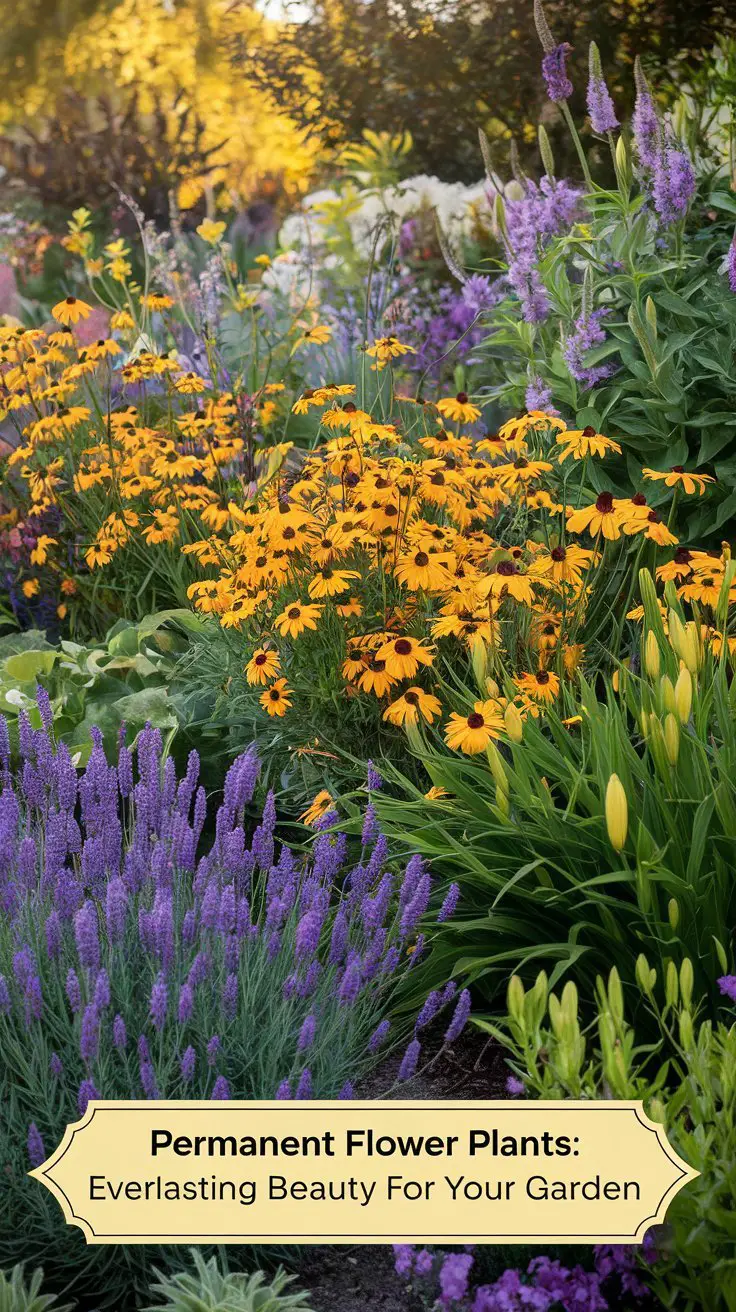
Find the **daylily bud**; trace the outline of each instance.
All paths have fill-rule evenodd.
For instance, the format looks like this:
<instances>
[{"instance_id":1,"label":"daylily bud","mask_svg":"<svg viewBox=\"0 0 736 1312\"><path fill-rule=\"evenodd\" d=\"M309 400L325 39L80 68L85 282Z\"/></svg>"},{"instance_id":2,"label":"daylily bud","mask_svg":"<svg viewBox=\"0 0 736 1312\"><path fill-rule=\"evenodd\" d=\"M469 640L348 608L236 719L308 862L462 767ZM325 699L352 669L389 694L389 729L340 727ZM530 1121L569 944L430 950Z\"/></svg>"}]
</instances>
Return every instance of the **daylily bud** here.
<instances>
[{"instance_id":1,"label":"daylily bud","mask_svg":"<svg viewBox=\"0 0 736 1312\"><path fill-rule=\"evenodd\" d=\"M689 958L685 958L681 964L680 971L680 989L683 1002L685 1007L689 1008L692 998L694 979L694 974L692 962Z\"/></svg>"},{"instance_id":2,"label":"daylily bud","mask_svg":"<svg viewBox=\"0 0 736 1312\"><path fill-rule=\"evenodd\" d=\"M504 720L506 729L509 739L513 742L518 743L522 741L523 733L523 721L520 713L518 709L513 703L509 703L506 708L504 714Z\"/></svg>"},{"instance_id":3,"label":"daylily bud","mask_svg":"<svg viewBox=\"0 0 736 1312\"><path fill-rule=\"evenodd\" d=\"M694 1034L691 1014L687 1009L680 1014L679 1021L679 1034L681 1046L686 1050L691 1049L694 1041Z\"/></svg>"},{"instance_id":4,"label":"daylily bud","mask_svg":"<svg viewBox=\"0 0 736 1312\"><path fill-rule=\"evenodd\" d=\"M673 961L669 960L667 963L665 979L665 996L667 1004L673 1007L677 1005L679 990L678 972Z\"/></svg>"},{"instance_id":5,"label":"daylily bud","mask_svg":"<svg viewBox=\"0 0 736 1312\"><path fill-rule=\"evenodd\" d=\"M625 844L628 828L628 807L626 794L618 776L614 772L609 779L606 791L605 806L605 815L608 834L611 844L616 851L621 851Z\"/></svg>"},{"instance_id":6,"label":"daylily bud","mask_svg":"<svg viewBox=\"0 0 736 1312\"><path fill-rule=\"evenodd\" d=\"M701 663L702 655L702 645L698 627L694 621L689 621L685 627L685 638L682 657L689 671L693 674L697 673Z\"/></svg>"},{"instance_id":7,"label":"daylily bud","mask_svg":"<svg viewBox=\"0 0 736 1312\"><path fill-rule=\"evenodd\" d=\"M650 1119L658 1123L664 1124L666 1119L665 1107L661 1099L657 1098L653 1098L649 1101L647 1111Z\"/></svg>"},{"instance_id":8,"label":"daylily bud","mask_svg":"<svg viewBox=\"0 0 736 1312\"><path fill-rule=\"evenodd\" d=\"M656 306L651 296L648 296L645 303L645 315L648 323L652 331L653 337L657 339L657 317Z\"/></svg>"},{"instance_id":9,"label":"daylily bud","mask_svg":"<svg viewBox=\"0 0 736 1312\"><path fill-rule=\"evenodd\" d=\"M680 739L680 730L679 723L674 714L669 713L665 719L664 730L664 737L665 749L668 762L672 766L676 765L679 753Z\"/></svg>"},{"instance_id":10,"label":"daylily bud","mask_svg":"<svg viewBox=\"0 0 736 1312\"><path fill-rule=\"evenodd\" d=\"M676 611L670 608L668 616L668 634L670 643L676 655L682 660L684 660L684 651L686 639L685 627Z\"/></svg>"},{"instance_id":11,"label":"daylily bud","mask_svg":"<svg viewBox=\"0 0 736 1312\"><path fill-rule=\"evenodd\" d=\"M675 710L675 694L674 687L669 677L665 674L660 681L660 692L663 707L666 711L671 712Z\"/></svg>"},{"instance_id":12,"label":"daylily bud","mask_svg":"<svg viewBox=\"0 0 736 1312\"><path fill-rule=\"evenodd\" d=\"M680 722L685 725L689 719L692 705L692 676L687 668L683 663L675 687L675 706Z\"/></svg>"},{"instance_id":13,"label":"daylily bud","mask_svg":"<svg viewBox=\"0 0 736 1312\"><path fill-rule=\"evenodd\" d=\"M647 674L653 681L658 678L660 670L660 652L658 643L655 635L650 629L646 635L644 646L643 663Z\"/></svg>"},{"instance_id":14,"label":"daylily bud","mask_svg":"<svg viewBox=\"0 0 736 1312\"><path fill-rule=\"evenodd\" d=\"M676 899L670 898L668 905L668 918L671 929L675 931L679 923L680 914L679 909L679 905Z\"/></svg>"}]
</instances>

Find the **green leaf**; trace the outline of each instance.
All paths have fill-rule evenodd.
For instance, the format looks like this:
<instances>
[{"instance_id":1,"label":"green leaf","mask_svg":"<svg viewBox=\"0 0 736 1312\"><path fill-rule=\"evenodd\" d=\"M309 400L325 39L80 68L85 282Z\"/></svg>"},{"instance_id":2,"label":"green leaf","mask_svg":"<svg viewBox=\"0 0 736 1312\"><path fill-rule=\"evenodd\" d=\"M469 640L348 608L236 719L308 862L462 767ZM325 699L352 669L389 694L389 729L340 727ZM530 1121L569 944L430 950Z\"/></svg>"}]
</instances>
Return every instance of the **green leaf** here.
<instances>
[{"instance_id":1,"label":"green leaf","mask_svg":"<svg viewBox=\"0 0 736 1312\"><path fill-rule=\"evenodd\" d=\"M8 657L4 663L4 673L7 678L22 683L29 683L36 682L40 675L49 675L57 659L57 652L52 649L48 650L27 650Z\"/></svg>"}]
</instances>

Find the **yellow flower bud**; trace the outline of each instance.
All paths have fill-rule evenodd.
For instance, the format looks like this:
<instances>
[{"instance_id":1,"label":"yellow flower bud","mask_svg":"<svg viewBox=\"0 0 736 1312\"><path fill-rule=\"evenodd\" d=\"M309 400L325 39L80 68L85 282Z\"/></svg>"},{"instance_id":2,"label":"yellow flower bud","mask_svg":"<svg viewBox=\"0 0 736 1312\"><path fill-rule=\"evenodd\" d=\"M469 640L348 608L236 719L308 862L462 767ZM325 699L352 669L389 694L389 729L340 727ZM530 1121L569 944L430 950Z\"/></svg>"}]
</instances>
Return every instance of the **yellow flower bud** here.
<instances>
[{"instance_id":1,"label":"yellow flower bud","mask_svg":"<svg viewBox=\"0 0 736 1312\"><path fill-rule=\"evenodd\" d=\"M674 714L669 713L665 719L664 730L664 736L665 750L668 762L672 766L676 765L679 753L680 739L680 728L679 723Z\"/></svg>"},{"instance_id":2,"label":"yellow flower bud","mask_svg":"<svg viewBox=\"0 0 736 1312\"><path fill-rule=\"evenodd\" d=\"M650 679L655 680L659 677L661 660L659 646L655 635L653 631L649 630L646 635L644 646L643 661L645 670Z\"/></svg>"},{"instance_id":3,"label":"yellow flower bud","mask_svg":"<svg viewBox=\"0 0 736 1312\"><path fill-rule=\"evenodd\" d=\"M626 794L622 784L617 774L613 773L608 781L605 800L605 815L608 834L611 844L616 851L621 851L625 844L628 828L628 807Z\"/></svg>"},{"instance_id":4,"label":"yellow flower bud","mask_svg":"<svg viewBox=\"0 0 736 1312\"><path fill-rule=\"evenodd\" d=\"M675 708L681 724L686 724L689 719L692 705L692 676L683 662L675 687Z\"/></svg>"},{"instance_id":5,"label":"yellow flower bud","mask_svg":"<svg viewBox=\"0 0 736 1312\"><path fill-rule=\"evenodd\" d=\"M681 660L684 659L684 651L686 639L685 628L679 616L675 610L670 609L668 615L668 634L670 643L675 653Z\"/></svg>"},{"instance_id":6,"label":"yellow flower bud","mask_svg":"<svg viewBox=\"0 0 736 1312\"><path fill-rule=\"evenodd\" d=\"M683 647L682 658L691 674L697 674L702 658L702 645L698 627L694 621L689 621L685 627L685 639Z\"/></svg>"},{"instance_id":7,"label":"yellow flower bud","mask_svg":"<svg viewBox=\"0 0 736 1312\"><path fill-rule=\"evenodd\" d=\"M509 703L504 713L504 719L507 735L512 742L518 743L522 741L523 733L523 721L520 713L518 709L513 703Z\"/></svg>"},{"instance_id":8,"label":"yellow flower bud","mask_svg":"<svg viewBox=\"0 0 736 1312\"><path fill-rule=\"evenodd\" d=\"M680 968L680 989L683 1002L685 1006L689 1009L692 999L694 980L694 972L692 962L689 958L685 958L682 962Z\"/></svg>"},{"instance_id":9,"label":"yellow flower bud","mask_svg":"<svg viewBox=\"0 0 736 1312\"><path fill-rule=\"evenodd\" d=\"M679 923L680 914L679 909L679 905L676 899L671 898L668 903L668 918L671 929L675 931Z\"/></svg>"},{"instance_id":10,"label":"yellow flower bud","mask_svg":"<svg viewBox=\"0 0 736 1312\"><path fill-rule=\"evenodd\" d=\"M507 1003L508 1011L511 1017L518 1022L522 1022L524 1015L524 1004L525 992L523 984L519 976L515 975L510 978L507 993Z\"/></svg>"},{"instance_id":11,"label":"yellow flower bud","mask_svg":"<svg viewBox=\"0 0 736 1312\"><path fill-rule=\"evenodd\" d=\"M668 676L664 675L660 682L660 692L662 703L666 711L674 711L675 707L675 691L672 682Z\"/></svg>"}]
</instances>

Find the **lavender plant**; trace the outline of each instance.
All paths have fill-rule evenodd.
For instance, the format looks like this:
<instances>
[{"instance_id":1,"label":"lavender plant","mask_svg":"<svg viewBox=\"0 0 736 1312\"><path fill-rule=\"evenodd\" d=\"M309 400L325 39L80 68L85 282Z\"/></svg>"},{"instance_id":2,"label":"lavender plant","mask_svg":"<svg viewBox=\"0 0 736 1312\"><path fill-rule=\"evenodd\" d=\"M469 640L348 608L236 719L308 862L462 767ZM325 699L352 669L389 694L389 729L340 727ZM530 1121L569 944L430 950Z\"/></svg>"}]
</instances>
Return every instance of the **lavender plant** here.
<instances>
[{"instance_id":1,"label":"lavender plant","mask_svg":"<svg viewBox=\"0 0 736 1312\"><path fill-rule=\"evenodd\" d=\"M108 763L98 729L85 771L79 779L66 745L53 742L49 697L39 689L40 730L22 713L18 720L21 765L11 770L7 724L0 718L0 1040L2 1044L0 1166L7 1178L0 1207L0 1253L4 1260L36 1248L48 1269L72 1256L82 1280L85 1263L55 1204L24 1174L55 1146L67 1122L76 1120L94 1098L350 1098L355 1083L412 1025L390 1019L392 1005L423 952L424 939L416 934L432 900L432 880L420 857L410 859L401 877L391 872L388 845L368 808L358 863L350 862L347 837L334 829L335 812L325 815L307 861L275 840L276 812L273 792L249 837L246 818L259 774L259 759L252 748L231 764L218 812L209 822L197 755L192 752L183 778L163 755L160 731L147 725L134 753L121 741L115 763ZM450 989L430 1000L431 1017L453 1002L447 1042L453 1041L467 1018L469 998ZM131 1248L110 1264L133 1281L142 1251ZM401 1079L412 1076L421 1046L415 1035L402 1062ZM105 1278L115 1292L114 1271Z\"/></svg>"}]
</instances>

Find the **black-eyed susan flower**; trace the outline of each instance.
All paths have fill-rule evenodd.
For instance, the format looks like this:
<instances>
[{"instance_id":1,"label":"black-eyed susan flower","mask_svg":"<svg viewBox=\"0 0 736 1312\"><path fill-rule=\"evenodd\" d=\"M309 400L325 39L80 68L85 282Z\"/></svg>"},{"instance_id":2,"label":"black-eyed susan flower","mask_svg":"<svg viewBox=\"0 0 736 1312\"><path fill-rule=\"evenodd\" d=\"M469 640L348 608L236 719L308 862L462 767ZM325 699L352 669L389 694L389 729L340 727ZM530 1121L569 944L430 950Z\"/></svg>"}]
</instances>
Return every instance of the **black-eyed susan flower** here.
<instances>
[{"instance_id":1,"label":"black-eyed susan flower","mask_svg":"<svg viewBox=\"0 0 736 1312\"><path fill-rule=\"evenodd\" d=\"M566 430L557 434L556 443L562 448L558 457L560 465L570 457L577 461L593 456L604 457L610 450L620 455L622 449L619 443L599 433L590 425L581 430Z\"/></svg>"},{"instance_id":2,"label":"black-eyed susan flower","mask_svg":"<svg viewBox=\"0 0 736 1312\"><path fill-rule=\"evenodd\" d=\"M454 567L454 557L448 553L429 554L423 548L400 557L394 571L397 580L412 591L424 590L430 592L440 590L448 586L450 579L448 571Z\"/></svg>"},{"instance_id":3,"label":"black-eyed susan flower","mask_svg":"<svg viewBox=\"0 0 736 1312\"><path fill-rule=\"evenodd\" d=\"M382 364L408 353L416 354L415 348L400 342L394 334L376 339L366 350L366 355L375 358Z\"/></svg>"},{"instance_id":4,"label":"black-eyed susan flower","mask_svg":"<svg viewBox=\"0 0 736 1312\"><path fill-rule=\"evenodd\" d=\"M378 650L377 655L380 660L384 661L387 673L395 679L413 678L421 664L430 666L434 659L433 653L418 640L407 636L399 636L384 643Z\"/></svg>"},{"instance_id":5,"label":"black-eyed susan flower","mask_svg":"<svg viewBox=\"0 0 736 1312\"><path fill-rule=\"evenodd\" d=\"M345 570L335 569L328 564L321 567L310 581L308 585L308 595L314 599L339 595L349 590L351 585L351 581L360 577L359 572L352 570Z\"/></svg>"},{"instance_id":6,"label":"black-eyed susan flower","mask_svg":"<svg viewBox=\"0 0 736 1312\"><path fill-rule=\"evenodd\" d=\"M450 750L459 750L468 755L473 755L485 750L491 741L502 736L505 731L504 721L499 705L495 700L475 702L473 712L468 715L453 713L449 717L445 730L445 740Z\"/></svg>"},{"instance_id":7,"label":"black-eyed susan flower","mask_svg":"<svg viewBox=\"0 0 736 1312\"><path fill-rule=\"evenodd\" d=\"M609 492L601 492L593 504L570 512L567 521L568 532L581 533L588 531L594 539L600 534L608 540L617 540L621 535L622 513L614 501L613 495Z\"/></svg>"},{"instance_id":8,"label":"black-eyed susan flower","mask_svg":"<svg viewBox=\"0 0 736 1312\"><path fill-rule=\"evenodd\" d=\"M329 342L332 336L332 327L328 325L320 324L304 329L296 343L297 346L304 344L313 345L323 345Z\"/></svg>"},{"instance_id":9,"label":"black-eyed susan flower","mask_svg":"<svg viewBox=\"0 0 736 1312\"><path fill-rule=\"evenodd\" d=\"M679 464L666 471L659 471L649 468L642 468L642 475L650 481L663 481L667 487L680 489L685 495L704 494L706 489L706 485L717 481L711 476L687 471Z\"/></svg>"},{"instance_id":10,"label":"black-eyed susan flower","mask_svg":"<svg viewBox=\"0 0 736 1312\"><path fill-rule=\"evenodd\" d=\"M308 807L299 815L298 819L308 827L312 827L330 811L334 803L334 800L328 790L324 789L318 792L312 800Z\"/></svg>"},{"instance_id":11,"label":"black-eyed susan flower","mask_svg":"<svg viewBox=\"0 0 736 1312\"><path fill-rule=\"evenodd\" d=\"M92 312L92 307L84 301L74 296L69 296L52 307L52 315L57 321L65 325L72 325L89 317Z\"/></svg>"},{"instance_id":12,"label":"black-eyed susan flower","mask_svg":"<svg viewBox=\"0 0 736 1312\"><path fill-rule=\"evenodd\" d=\"M323 609L322 605L312 604L306 604L298 601L292 603L276 618L275 623L282 637L296 638L306 630L316 630L319 617Z\"/></svg>"},{"instance_id":13,"label":"black-eyed susan flower","mask_svg":"<svg viewBox=\"0 0 736 1312\"><path fill-rule=\"evenodd\" d=\"M541 669L534 673L525 673L516 677L513 681L520 693L539 702L550 703L554 701L559 692L560 683L559 678L554 672L545 669Z\"/></svg>"},{"instance_id":14,"label":"black-eyed susan flower","mask_svg":"<svg viewBox=\"0 0 736 1312\"><path fill-rule=\"evenodd\" d=\"M397 678L388 671L385 661L374 653L364 654L364 668L357 682L361 691L371 692L379 698L386 694L397 682Z\"/></svg>"},{"instance_id":15,"label":"black-eyed susan flower","mask_svg":"<svg viewBox=\"0 0 736 1312\"><path fill-rule=\"evenodd\" d=\"M292 690L288 688L286 678L282 677L260 695L259 701L261 706L265 709L269 716L275 716L282 717L291 706L291 700Z\"/></svg>"},{"instance_id":16,"label":"black-eyed susan flower","mask_svg":"<svg viewBox=\"0 0 736 1312\"><path fill-rule=\"evenodd\" d=\"M431 724L435 718L441 714L441 704L435 696L426 692L421 687L411 686L398 699L390 704L384 712L383 719L396 725L411 724L416 724L420 718Z\"/></svg>"},{"instance_id":17,"label":"black-eyed susan flower","mask_svg":"<svg viewBox=\"0 0 736 1312\"><path fill-rule=\"evenodd\" d=\"M444 418L461 423L474 423L480 416L481 412L479 408L470 402L467 394L461 391L454 397L444 398L437 402L437 409Z\"/></svg>"},{"instance_id":18,"label":"black-eyed susan flower","mask_svg":"<svg viewBox=\"0 0 736 1312\"><path fill-rule=\"evenodd\" d=\"M280 668L280 660L277 650L266 648L258 648L253 654L245 669L247 682L252 685L265 685L277 674Z\"/></svg>"},{"instance_id":19,"label":"black-eyed susan flower","mask_svg":"<svg viewBox=\"0 0 736 1312\"><path fill-rule=\"evenodd\" d=\"M57 544L58 540L55 538L46 534L40 534L36 541L36 543L30 554L30 560L33 565L41 566L45 564L49 555L49 548Z\"/></svg>"},{"instance_id":20,"label":"black-eyed susan flower","mask_svg":"<svg viewBox=\"0 0 736 1312\"><path fill-rule=\"evenodd\" d=\"M534 597L532 582L527 574L522 573L513 559L503 559L498 561L492 573L487 577L481 580L478 586L479 594L483 597L495 598L499 600L507 596L529 607L533 604Z\"/></svg>"},{"instance_id":21,"label":"black-eyed susan flower","mask_svg":"<svg viewBox=\"0 0 736 1312\"><path fill-rule=\"evenodd\" d=\"M687 548L679 547L672 560L656 568L656 578L662 582L671 580L678 582L692 573L693 567L692 563L693 555Z\"/></svg>"}]
</instances>

